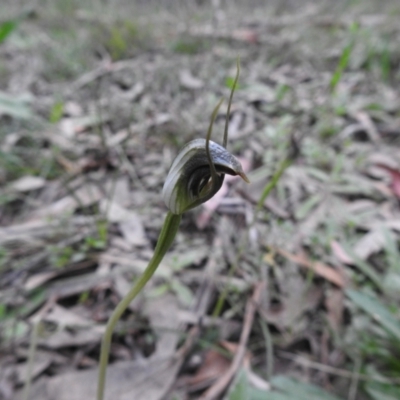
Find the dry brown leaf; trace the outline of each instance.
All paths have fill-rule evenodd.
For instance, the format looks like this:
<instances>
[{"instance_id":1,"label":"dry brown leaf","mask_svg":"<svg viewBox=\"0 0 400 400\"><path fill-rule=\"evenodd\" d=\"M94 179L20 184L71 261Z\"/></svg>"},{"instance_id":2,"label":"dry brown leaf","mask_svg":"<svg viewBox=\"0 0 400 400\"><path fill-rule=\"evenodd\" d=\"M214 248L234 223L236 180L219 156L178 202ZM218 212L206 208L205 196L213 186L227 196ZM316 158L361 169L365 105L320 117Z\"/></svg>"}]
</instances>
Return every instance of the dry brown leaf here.
<instances>
[{"instance_id":1,"label":"dry brown leaf","mask_svg":"<svg viewBox=\"0 0 400 400\"><path fill-rule=\"evenodd\" d=\"M189 385L191 391L198 390L207 387L215 381L216 381L226 374L229 373L233 366L229 358L225 357L219 351L212 349L207 350L202 364L194 375L183 380ZM220 344L234 355L234 360L244 347L246 345L242 343L233 343L225 341L221 341ZM250 353L243 353L243 361L240 356L239 366L243 363L248 368L250 364ZM247 326L248 332L251 327Z\"/></svg>"},{"instance_id":2,"label":"dry brown leaf","mask_svg":"<svg viewBox=\"0 0 400 400\"><path fill-rule=\"evenodd\" d=\"M231 342L224 340L223 340L219 342L221 346L225 348L227 350L233 355L235 355L239 348L239 344L237 343ZM245 367L249 367L250 365L251 358L252 356L250 351L246 351L243 361Z\"/></svg>"},{"instance_id":3,"label":"dry brown leaf","mask_svg":"<svg viewBox=\"0 0 400 400\"><path fill-rule=\"evenodd\" d=\"M296 255L279 248L274 248L276 252L280 254L284 257L294 262L315 272L319 276L324 278L331 282L340 287L346 286L345 280L343 276L340 272L329 266L321 262L316 261L314 262L308 258L304 252L302 252Z\"/></svg>"},{"instance_id":4,"label":"dry brown leaf","mask_svg":"<svg viewBox=\"0 0 400 400\"><path fill-rule=\"evenodd\" d=\"M229 369L230 365L230 360L225 357L219 352L213 349L209 349L205 354L204 360L202 364L195 374L191 377L187 379L186 383L189 385L189 389L192 391L198 390L207 387L216 380Z\"/></svg>"}]
</instances>

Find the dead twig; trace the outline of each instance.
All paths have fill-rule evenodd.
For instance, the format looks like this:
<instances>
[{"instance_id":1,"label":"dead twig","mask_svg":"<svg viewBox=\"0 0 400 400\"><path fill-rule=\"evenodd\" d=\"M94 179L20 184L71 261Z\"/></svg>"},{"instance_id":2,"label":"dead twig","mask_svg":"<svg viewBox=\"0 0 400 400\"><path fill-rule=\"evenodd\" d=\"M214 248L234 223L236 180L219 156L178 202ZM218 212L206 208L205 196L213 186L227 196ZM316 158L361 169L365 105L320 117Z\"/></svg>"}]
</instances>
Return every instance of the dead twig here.
<instances>
[{"instance_id":1,"label":"dead twig","mask_svg":"<svg viewBox=\"0 0 400 400\"><path fill-rule=\"evenodd\" d=\"M246 351L247 342L250 334L253 323L255 313L261 297L262 290L265 286L264 282L260 282L255 287L252 297L248 299L246 305L244 322L239 344L238 349L234 357L230 367L225 374L220 377L200 398L200 400L212 400L217 398L227 387L239 369L243 362Z\"/></svg>"}]
</instances>

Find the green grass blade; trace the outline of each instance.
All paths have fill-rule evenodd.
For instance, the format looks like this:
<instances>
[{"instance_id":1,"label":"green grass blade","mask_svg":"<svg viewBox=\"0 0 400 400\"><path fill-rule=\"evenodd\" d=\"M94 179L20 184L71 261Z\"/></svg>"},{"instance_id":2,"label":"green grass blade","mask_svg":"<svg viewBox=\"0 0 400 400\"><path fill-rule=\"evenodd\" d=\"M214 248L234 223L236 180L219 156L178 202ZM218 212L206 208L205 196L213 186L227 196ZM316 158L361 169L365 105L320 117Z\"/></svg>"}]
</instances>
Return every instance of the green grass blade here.
<instances>
[{"instance_id":1,"label":"green grass blade","mask_svg":"<svg viewBox=\"0 0 400 400\"><path fill-rule=\"evenodd\" d=\"M276 376L271 380L271 384L276 388L281 390L288 395L290 399L303 400L342 400L334 395L329 393L318 387L311 384L305 383L283 376Z\"/></svg>"},{"instance_id":2,"label":"green grass blade","mask_svg":"<svg viewBox=\"0 0 400 400\"><path fill-rule=\"evenodd\" d=\"M9 20L0 24L0 44L4 42L11 33L16 29L18 25L17 20Z\"/></svg>"},{"instance_id":3,"label":"green grass blade","mask_svg":"<svg viewBox=\"0 0 400 400\"><path fill-rule=\"evenodd\" d=\"M366 391L373 400L396 400L400 399L400 387L389 384L385 384L374 382L369 382L365 387Z\"/></svg>"},{"instance_id":4,"label":"green grass blade","mask_svg":"<svg viewBox=\"0 0 400 400\"><path fill-rule=\"evenodd\" d=\"M349 31L352 35L350 42L345 46L343 50L336 69L332 77L330 82L330 86L331 92L334 92L336 88L342 77L342 75L349 63L351 54L353 49L355 40L354 35L358 29L358 25L353 23Z\"/></svg>"},{"instance_id":5,"label":"green grass blade","mask_svg":"<svg viewBox=\"0 0 400 400\"><path fill-rule=\"evenodd\" d=\"M399 341L400 341L400 322L388 309L385 305L381 303L378 299L371 296L358 291L352 290L347 290L346 293L349 298L360 308L376 320L385 330Z\"/></svg>"}]
</instances>

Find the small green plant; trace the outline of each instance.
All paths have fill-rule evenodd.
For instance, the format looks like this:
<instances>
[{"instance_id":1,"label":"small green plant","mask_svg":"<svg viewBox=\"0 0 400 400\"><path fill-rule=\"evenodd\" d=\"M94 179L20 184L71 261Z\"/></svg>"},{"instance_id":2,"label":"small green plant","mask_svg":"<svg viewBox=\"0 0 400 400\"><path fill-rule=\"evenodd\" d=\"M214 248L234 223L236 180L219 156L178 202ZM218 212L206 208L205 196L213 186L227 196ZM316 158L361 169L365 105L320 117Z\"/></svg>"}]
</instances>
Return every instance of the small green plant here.
<instances>
[{"instance_id":1,"label":"small green plant","mask_svg":"<svg viewBox=\"0 0 400 400\"><path fill-rule=\"evenodd\" d=\"M32 11L31 9L27 9L15 18L6 20L7 21L0 22L0 44L1 44L17 29L19 25L23 20L31 15Z\"/></svg>"},{"instance_id":2,"label":"small green plant","mask_svg":"<svg viewBox=\"0 0 400 400\"><path fill-rule=\"evenodd\" d=\"M332 77L330 82L330 86L331 92L334 92L342 77L342 75L349 63L351 54L354 46L355 40L355 34L358 29L358 25L355 23L353 23L350 28L351 38L349 43L345 46L343 50L336 69Z\"/></svg>"},{"instance_id":3,"label":"small green plant","mask_svg":"<svg viewBox=\"0 0 400 400\"><path fill-rule=\"evenodd\" d=\"M2 22L0 25L0 44L4 42L11 33L17 28L18 24L17 20L7 20L9 21Z\"/></svg>"},{"instance_id":4,"label":"small green plant","mask_svg":"<svg viewBox=\"0 0 400 400\"><path fill-rule=\"evenodd\" d=\"M192 55L197 54L203 51L210 46L203 40L196 39L192 38L187 39L187 38L184 39L179 39L174 42L171 47L174 52L181 54L185 54Z\"/></svg>"},{"instance_id":5,"label":"small green plant","mask_svg":"<svg viewBox=\"0 0 400 400\"><path fill-rule=\"evenodd\" d=\"M397 379L400 373L400 321L398 310L400 275L400 268L398 244L393 234L387 230L382 231L385 241L383 258L386 268L381 272L377 272L369 262L359 259L345 246L346 252L352 257L355 265L370 282L356 290L347 290L346 294L352 304L354 316L354 333L358 338L358 345L354 347L352 341L348 349L350 357L363 360L362 371L370 379L362 386L373 400L400 398L400 383Z\"/></svg>"},{"instance_id":6,"label":"small green plant","mask_svg":"<svg viewBox=\"0 0 400 400\"><path fill-rule=\"evenodd\" d=\"M74 253L74 249L72 247L66 246L68 247L59 248L55 247L50 249L51 253L52 263L56 268L61 268L67 265L70 261Z\"/></svg>"},{"instance_id":7,"label":"small green plant","mask_svg":"<svg viewBox=\"0 0 400 400\"><path fill-rule=\"evenodd\" d=\"M151 42L151 37L144 29L131 21L126 20L114 24L106 29L104 44L114 61L120 60L132 56L133 52L138 48L145 47Z\"/></svg>"},{"instance_id":8,"label":"small green plant","mask_svg":"<svg viewBox=\"0 0 400 400\"><path fill-rule=\"evenodd\" d=\"M116 324L130 303L144 287L156 270L175 238L183 213L202 204L216 194L222 185L225 174L238 175L248 181L239 161L226 150L230 109L234 91L239 75L239 61L238 61L235 82L232 88L229 100L222 146L211 141L212 127L222 100L217 105L213 111L206 139L196 139L190 142L183 147L173 162L163 188L163 199L169 209L159 236L153 256L145 270L128 293L117 306L109 319L102 342L100 358L97 399L103 400L104 394L106 373L113 330Z\"/></svg>"},{"instance_id":9,"label":"small green plant","mask_svg":"<svg viewBox=\"0 0 400 400\"><path fill-rule=\"evenodd\" d=\"M50 124L51 123L55 123L59 122L63 115L64 109L64 103L60 101L58 101L52 105L50 112L49 119Z\"/></svg>"}]
</instances>

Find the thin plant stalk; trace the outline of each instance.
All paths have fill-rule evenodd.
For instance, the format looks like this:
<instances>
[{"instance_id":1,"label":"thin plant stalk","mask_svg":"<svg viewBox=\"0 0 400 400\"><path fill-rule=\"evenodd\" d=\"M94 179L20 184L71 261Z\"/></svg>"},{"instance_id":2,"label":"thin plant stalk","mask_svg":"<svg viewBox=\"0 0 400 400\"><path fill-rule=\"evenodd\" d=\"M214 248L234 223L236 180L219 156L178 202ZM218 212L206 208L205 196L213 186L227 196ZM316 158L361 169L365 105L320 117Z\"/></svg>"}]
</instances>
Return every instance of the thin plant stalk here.
<instances>
[{"instance_id":1,"label":"thin plant stalk","mask_svg":"<svg viewBox=\"0 0 400 400\"><path fill-rule=\"evenodd\" d=\"M115 327L118 321L131 302L143 288L153 275L172 243L178 230L182 215L178 215L168 212L163 225L153 256L146 269L136 282L127 295L122 299L113 312L108 322L105 333L103 337L101 348L97 394L97 400L103 400L104 396L106 373L112 336Z\"/></svg>"}]
</instances>

